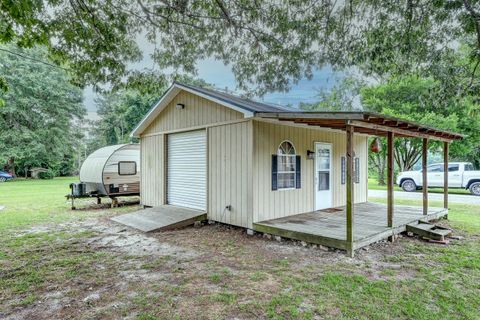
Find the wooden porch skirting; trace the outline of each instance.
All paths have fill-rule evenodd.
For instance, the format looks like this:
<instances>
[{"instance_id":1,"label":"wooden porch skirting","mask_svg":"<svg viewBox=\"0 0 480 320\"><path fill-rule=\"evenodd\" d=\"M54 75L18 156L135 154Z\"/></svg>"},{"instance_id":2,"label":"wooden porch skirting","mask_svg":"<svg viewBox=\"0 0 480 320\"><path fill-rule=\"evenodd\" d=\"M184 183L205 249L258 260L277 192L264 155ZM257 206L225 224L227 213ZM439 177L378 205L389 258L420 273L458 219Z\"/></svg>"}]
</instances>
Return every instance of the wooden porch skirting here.
<instances>
[{"instance_id":1,"label":"wooden porch skirting","mask_svg":"<svg viewBox=\"0 0 480 320\"><path fill-rule=\"evenodd\" d=\"M340 249L347 250L346 235L346 216L345 207L336 208L305 213L254 223L253 227L255 231L267 233L293 239ZM429 208L427 215L423 215L422 207L394 205L393 228L387 227L387 205L367 202L354 205L353 233L353 250L361 248L370 244L405 231L407 224L426 222L444 217L448 214L448 210L443 208Z\"/></svg>"}]
</instances>

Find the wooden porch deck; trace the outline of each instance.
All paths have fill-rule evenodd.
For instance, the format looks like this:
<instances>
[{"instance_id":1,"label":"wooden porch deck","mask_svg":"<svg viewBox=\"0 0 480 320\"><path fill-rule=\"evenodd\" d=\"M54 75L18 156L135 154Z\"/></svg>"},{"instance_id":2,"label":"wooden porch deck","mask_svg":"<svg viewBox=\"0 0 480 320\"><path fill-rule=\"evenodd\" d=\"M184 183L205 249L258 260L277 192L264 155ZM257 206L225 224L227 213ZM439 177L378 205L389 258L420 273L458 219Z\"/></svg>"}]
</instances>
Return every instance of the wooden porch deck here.
<instances>
[{"instance_id":1,"label":"wooden porch deck","mask_svg":"<svg viewBox=\"0 0 480 320\"><path fill-rule=\"evenodd\" d=\"M346 217L345 206L340 208L330 209L311 212L254 223L253 227L255 231L267 233L293 239L340 249L347 250L346 233ZM448 214L448 210L441 208L429 208L427 215L423 215L422 207L394 205L393 228L387 227L387 206L382 204L368 202L354 205L353 238L353 251L388 237L405 231L407 224L426 222L444 217Z\"/></svg>"}]
</instances>

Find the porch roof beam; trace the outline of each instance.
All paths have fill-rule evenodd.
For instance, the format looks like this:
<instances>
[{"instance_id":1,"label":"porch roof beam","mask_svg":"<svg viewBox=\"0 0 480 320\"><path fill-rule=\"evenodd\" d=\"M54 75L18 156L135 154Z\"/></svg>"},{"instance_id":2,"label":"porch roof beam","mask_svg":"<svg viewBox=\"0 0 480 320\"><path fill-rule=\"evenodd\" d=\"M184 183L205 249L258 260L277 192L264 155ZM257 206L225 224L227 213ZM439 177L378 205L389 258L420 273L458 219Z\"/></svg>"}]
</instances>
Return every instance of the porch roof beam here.
<instances>
[{"instance_id":1,"label":"porch roof beam","mask_svg":"<svg viewBox=\"0 0 480 320\"><path fill-rule=\"evenodd\" d=\"M444 141L445 142L451 142L452 139L444 136L443 133L439 132L438 133L443 135L428 134L428 132L433 130L424 128L425 133L414 131L393 127L360 121L354 120L349 121L349 125L350 124L356 127L360 127L379 131L390 132L400 135L408 137L427 138L434 140ZM436 133L438 132L433 131Z\"/></svg>"},{"instance_id":2,"label":"porch roof beam","mask_svg":"<svg viewBox=\"0 0 480 320\"><path fill-rule=\"evenodd\" d=\"M282 121L289 121L295 123L326 127L345 130L347 125L352 125L358 128L363 128L371 131L363 131L367 134L377 135L383 132L382 136L387 136L388 131L394 133L396 137L409 137L426 138L446 142L462 139L464 136L460 134L433 128L409 121L393 117L370 112L357 111L349 112L338 112L317 111L313 112L259 112L255 113L255 117L267 119L274 119Z\"/></svg>"}]
</instances>

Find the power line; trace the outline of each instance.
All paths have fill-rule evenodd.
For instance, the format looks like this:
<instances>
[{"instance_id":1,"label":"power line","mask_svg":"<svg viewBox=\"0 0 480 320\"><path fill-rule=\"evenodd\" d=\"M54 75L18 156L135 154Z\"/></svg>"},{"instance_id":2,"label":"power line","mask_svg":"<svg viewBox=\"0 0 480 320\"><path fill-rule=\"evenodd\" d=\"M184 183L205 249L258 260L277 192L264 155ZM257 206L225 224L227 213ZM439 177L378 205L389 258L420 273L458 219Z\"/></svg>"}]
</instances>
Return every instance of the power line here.
<instances>
[{"instance_id":1,"label":"power line","mask_svg":"<svg viewBox=\"0 0 480 320\"><path fill-rule=\"evenodd\" d=\"M66 68L38 59L32 57L19 53L8 50L9 49L0 48L0 51L3 51L8 53L14 55L33 61L44 64L51 67L62 69L66 71L70 71L70 69Z\"/></svg>"}]
</instances>

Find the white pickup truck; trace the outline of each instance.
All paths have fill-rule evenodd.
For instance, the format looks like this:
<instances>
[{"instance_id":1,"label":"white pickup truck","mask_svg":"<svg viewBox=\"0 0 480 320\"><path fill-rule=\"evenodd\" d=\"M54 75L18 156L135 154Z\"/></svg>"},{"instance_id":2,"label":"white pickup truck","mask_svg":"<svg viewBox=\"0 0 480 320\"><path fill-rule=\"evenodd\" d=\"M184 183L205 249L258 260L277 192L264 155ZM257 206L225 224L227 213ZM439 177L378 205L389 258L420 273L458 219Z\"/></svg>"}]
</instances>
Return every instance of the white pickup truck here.
<instances>
[{"instance_id":1,"label":"white pickup truck","mask_svg":"<svg viewBox=\"0 0 480 320\"><path fill-rule=\"evenodd\" d=\"M471 163L463 162L454 162L448 164L448 182L449 188L460 188L469 189L472 195L480 196L480 171L475 171L473 166ZM412 171L400 172L397 178L396 182L405 192L410 192L423 188L422 170ZM437 163L427 166L427 175L428 187L444 187L444 163Z\"/></svg>"}]
</instances>

